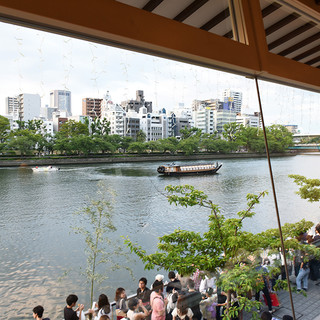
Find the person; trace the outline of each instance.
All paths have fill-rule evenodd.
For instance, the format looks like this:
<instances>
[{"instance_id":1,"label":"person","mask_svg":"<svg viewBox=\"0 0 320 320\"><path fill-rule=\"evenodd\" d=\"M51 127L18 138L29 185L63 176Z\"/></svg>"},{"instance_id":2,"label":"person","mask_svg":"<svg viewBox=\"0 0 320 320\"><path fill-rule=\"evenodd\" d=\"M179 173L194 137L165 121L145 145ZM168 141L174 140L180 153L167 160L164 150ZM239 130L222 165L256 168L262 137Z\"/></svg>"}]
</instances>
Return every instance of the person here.
<instances>
[{"instance_id":1,"label":"person","mask_svg":"<svg viewBox=\"0 0 320 320\"><path fill-rule=\"evenodd\" d=\"M300 265L300 269L298 275L296 279L297 290L298 292L302 290L307 291L308 287L308 279L310 271L309 265L309 261L307 259L306 255L304 255L303 260Z\"/></svg>"},{"instance_id":2,"label":"person","mask_svg":"<svg viewBox=\"0 0 320 320\"><path fill-rule=\"evenodd\" d=\"M166 289L167 294L172 293L172 290L175 289L176 291L180 291L182 287L181 284L181 283L176 277L175 273L172 271L171 271L168 273L168 277L170 281L167 286Z\"/></svg>"},{"instance_id":3,"label":"person","mask_svg":"<svg viewBox=\"0 0 320 320\"><path fill-rule=\"evenodd\" d=\"M284 315L282 318L282 320L293 320L293 317L289 315Z\"/></svg>"},{"instance_id":4,"label":"person","mask_svg":"<svg viewBox=\"0 0 320 320\"><path fill-rule=\"evenodd\" d=\"M202 301L200 303L200 309L202 313L203 317L203 319L209 320L213 320L216 319L216 306L218 305L217 300L217 294L213 294L213 289L211 288L209 288L207 289Z\"/></svg>"},{"instance_id":5,"label":"person","mask_svg":"<svg viewBox=\"0 0 320 320\"><path fill-rule=\"evenodd\" d=\"M129 309L127 313L127 318L129 318L131 320L138 320L145 319L151 312L152 311L148 311L143 305L142 300L138 300L137 298L133 298L129 300L128 305ZM140 307L142 310L142 312L137 311Z\"/></svg>"},{"instance_id":6,"label":"person","mask_svg":"<svg viewBox=\"0 0 320 320\"><path fill-rule=\"evenodd\" d=\"M64 320L77 320L81 319L82 314L84 307L84 305L83 304L79 304L78 306L79 307L74 310L73 309L75 306L78 300L78 298L76 295L72 294L70 294L66 299L67 306L64 309ZM76 313L79 312L79 314Z\"/></svg>"},{"instance_id":7,"label":"person","mask_svg":"<svg viewBox=\"0 0 320 320\"><path fill-rule=\"evenodd\" d=\"M188 307L186 297L181 295L178 299L176 308L173 310L172 315L172 320L192 320L193 314L192 310Z\"/></svg>"},{"instance_id":8,"label":"person","mask_svg":"<svg viewBox=\"0 0 320 320\"><path fill-rule=\"evenodd\" d=\"M44 308L40 305L39 305L33 308L33 318L37 320L51 320L48 318L42 318L44 312Z\"/></svg>"},{"instance_id":9,"label":"person","mask_svg":"<svg viewBox=\"0 0 320 320\"><path fill-rule=\"evenodd\" d=\"M201 320L202 316L200 309L200 305L199 305L202 300L202 296L201 293L195 290L195 285L194 280L190 279L189 279L187 283L188 292L187 293L185 297L188 307L192 310L193 314L193 319L200 320Z\"/></svg>"},{"instance_id":10,"label":"person","mask_svg":"<svg viewBox=\"0 0 320 320\"><path fill-rule=\"evenodd\" d=\"M259 301L260 297L260 291L262 291L266 299L268 307L269 312L272 313L276 311L273 309L272 308L272 303L269 290L269 279L267 275L268 271L265 267L260 264L254 269L257 271L262 274L261 275L260 278L263 285L262 289L258 290L259 289L256 290L255 299L257 301ZM261 258L258 258L258 261L261 262Z\"/></svg>"},{"instance_id":11,"label":"person","mask_svg":"<svg viewBox=\"0 0 320 320\"><path fill-rule=\"evenodd\" d=\"M145 277L141 277L139 281L139 287L137 290L137 298L140 300L142 300L142 304L148 309L149 303L150 305L150 300L151 290L146 286L147 284L147 280Z\"/></svg>"},{"instance_id":12,"label":"person","mask_svg":"<svg viewBox=\"0 0 320 320\"><path fill-rule=\"evenodd\" d=\"M111 311L110 304L108 298L105 294L101 294L99 297L98 302L96 305L98 309L96 313L94 310L89 310L93 315L94 316L94 320L102 320L102 316L106 316L109 318L111 318Z\"/></svg>"},{"instance_id":13,"label":"person","mask_svg":"<svg viewBox=\"0 0 320 320\"><path fill-rule=\"evenodd\" d=\"M153 287L153 291L150 296L150 305L152 309L151 320L165 320L165 311L166 307L165 302L163 298L163 290L164 286L162 281L155 280L155 281L152 286Z\"/></svg>"},{"instance_id":14,"label":"person","mask_svg":"<svg viewBox=\"0 0 320 320\"><path fill-rule=\"evenodd\" d=\"M128 310L126 293L124 288L120 287L118 288L117 289L115 295L116 306L116 310L117 320L119 320L127 316L127 312Z\"/></svg>"}]
</instances>

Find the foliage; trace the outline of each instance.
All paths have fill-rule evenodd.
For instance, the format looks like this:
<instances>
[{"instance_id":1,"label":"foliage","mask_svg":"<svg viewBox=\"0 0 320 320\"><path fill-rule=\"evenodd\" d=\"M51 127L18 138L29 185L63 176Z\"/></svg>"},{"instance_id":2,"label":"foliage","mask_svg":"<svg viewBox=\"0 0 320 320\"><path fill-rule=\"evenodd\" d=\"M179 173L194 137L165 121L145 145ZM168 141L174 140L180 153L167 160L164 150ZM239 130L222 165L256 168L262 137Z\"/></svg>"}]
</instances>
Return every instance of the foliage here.
<instances>
[{"instance_id":1,"label":"foliage","mask_svg":"<svg viewBox=\"0 0 320 320\"><path fill-rule=\"evenodd\" d=\"M11 132L8 138L7 146L6 147L7 149L16 150L20 151L21 155L32 154L32 151L35 150L38 142L42 137L40 134L35 134L31 131L27 129L19 129L21 130L13 131Z\"/></svg>"},{"instance_id":2,"label":"foliage","mask_svg":"<svg viewBox=\"0 0 320 320\"><path fill-rule=\"evenodd\" d=\"M142 142L142 143L146 141L146 134L143 130L139 130L136 135L136 142Z\"/></svg>"},{"instance_id":3,"label":"foliage","mask_svg":"<svg viewBox=\"0 0 320 320\"><path fill-rule=\"evenodd\" d=\"M271 229L255 235L242 229L244 220L252 218L254 214L253 209L267 193L262 191L259 195L247 194L247 209L238 212L236 217L228 218L221 214L219 207L212 202L204 192L197 190L191 185L184 186L166 186L168 202L182 207L197 206L209 210L207 230L202 233L177 229L173 233L159 237L158 252L149 254L138 245L133 243L127 238L125 243L144 263L146 269L163 268L167 270L177 270L179 274L188 275L192 274L197 268L204 271L215 273L219 270L224 270L217 284L228 294L229 300L232 292L236 292L240 301L240 309L234 310L229 306L229 315L244 308L249 310L255 305L246 297L249 291L260 288L259 279L261 275L257 272L255 260L249 261L246 257L259 255L262 249L279 250L280 244L279 229ZM301 231L311 227L314 223L303 220L299 223L285 224L283 228L286 248L305 248L314 254L320 256L320 249L300 244L295 238ZM248 261L246 267L240 263L244 260Z\"/></svg>"},{"instance_id":4,"label":"foliage","mask_svg":"<svg viewBox=\"0 0 320 320\"><path fill-rule=\"evenodd\" d=\"M78 135L85 134L83 135L87 135L89 134L89 130L86 124L72 120L68 120L68 121L63 124L62 124L60 129L57 133L56 135L57 139L64 138L71 138Z\"/></svg>"},{"instance_id":5,"label":"foliage","mask_svg":"<svg viewBox=\"0 0 320 320\"><path fill-rule=\"evenodd\" d=\"M146 147L147 147L145 143L141 142L134 142L132 143L131 143L128 149L129 152L133 152L142 153L146 151Z\"/></svg>"},{"instance_id":6,"label":"foliage","mask_svg":"<svg viewBox=\"0 0 320 320\"><path fill-rule=\"evenodd\" d=\"M5 117L0 115L0 143L3 143L6 139L9 133L10 128L10 124L9 120Z\"/></svg>"},{"instance_id":7,"label":"foliage","mask_svg":"<svg viewBox=\"0 0 320 320\"><path fill-rule=\"evenodd\" d=\"M97 118L93 120L90 127L92 136L104 136L109 134L111 130L110 125L110 121L109 121L105 118L102 119L102 120L99 118Z\"/></svg>"},{"instance_id":8,"label":"foliage","mask_svg":"<svg viewBox=\"0 0 320 320\"><path fill-rule=\"evenodd\" d=\"M202 130L198 128L194 127L190 128L185 128L180 130L181 136L181 140L186 139L193 136L197 136L200 137L202 133Z\"/></svg>"},{"instance_id":9,"label":"foliage","mask_svg":"<svg viewBox=\"0 0 320 320\"><path fill-rule=\"evenodd\" d=\"M306 177L299 175L292 175L294 174L288 176L293 179L294 179L294 181L297 185L301 186L299 190L300 191L295 192L303 199L308 199L309 202L316 202L320 200L320 179L307 179Z\"/></svg>"},{"instance_id":10,"label":"foliage","mask_svg":"<svg viewBox=\"0 0 320 320\"><path fill-rule=\"evenodd\" d=\"M115 263L115 256L124 256L126 255L121 245L111 239L111 233L115 232L116 228L113 221L113 216L112 212L113 208L113 202L114 194L106 189L103 184L98 184L97 198L89 200L88 204L77 212L75 212L75 215L79 216L79 220L82 225L74 228L75 232L84 236L86 245L85 253L87 257L86 268L84 273L88 282L90 283L90 300L92 305L94 290L95 283L100 283L109 277L104 270L103 274L99 273L97 269L99 265L105 265L111 272L122 267L130 272L132 271L128 268ZM107 197L111 198L111 200L107 200Z\"/></svg>"}]
</instances>

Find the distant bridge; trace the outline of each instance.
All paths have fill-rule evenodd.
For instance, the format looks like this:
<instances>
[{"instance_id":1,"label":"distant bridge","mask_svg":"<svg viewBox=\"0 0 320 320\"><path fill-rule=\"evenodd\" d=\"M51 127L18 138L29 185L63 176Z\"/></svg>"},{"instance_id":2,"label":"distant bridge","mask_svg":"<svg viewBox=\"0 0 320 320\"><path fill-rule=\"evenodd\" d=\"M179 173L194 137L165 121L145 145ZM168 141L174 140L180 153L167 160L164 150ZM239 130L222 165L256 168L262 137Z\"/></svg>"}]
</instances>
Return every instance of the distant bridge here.
<instances>
[{"instance_id":1,"label":"distant bridge","mask_svg":"<svg viewBox=\"0 0 320 320\"><path fill-rule=\"evenodd\" d=\"M320 144L313 143L315 144L295 144L294 146L287 148L290 150L297 150L310 152L319 151L320 153Z\"/></svg>"}]
</instances>

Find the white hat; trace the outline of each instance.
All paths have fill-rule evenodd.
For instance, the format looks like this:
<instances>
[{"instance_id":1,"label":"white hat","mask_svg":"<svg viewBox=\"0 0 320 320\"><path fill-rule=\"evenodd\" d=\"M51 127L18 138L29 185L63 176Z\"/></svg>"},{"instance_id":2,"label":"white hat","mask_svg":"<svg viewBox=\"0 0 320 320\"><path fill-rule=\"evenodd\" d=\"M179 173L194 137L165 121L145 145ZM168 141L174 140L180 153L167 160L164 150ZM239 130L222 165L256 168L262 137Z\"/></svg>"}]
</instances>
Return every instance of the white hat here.
<instances>
[{"instance_id":1,"label":"white hat","mask_svg":"<svg viewBox=\"0 0 320 320\"><path fill-rule=\"evenodd\" d=\"M157 274L155 278L155 280L162 281L164 278L164 276L160 274Z\"/></svg>"}]
</instances>

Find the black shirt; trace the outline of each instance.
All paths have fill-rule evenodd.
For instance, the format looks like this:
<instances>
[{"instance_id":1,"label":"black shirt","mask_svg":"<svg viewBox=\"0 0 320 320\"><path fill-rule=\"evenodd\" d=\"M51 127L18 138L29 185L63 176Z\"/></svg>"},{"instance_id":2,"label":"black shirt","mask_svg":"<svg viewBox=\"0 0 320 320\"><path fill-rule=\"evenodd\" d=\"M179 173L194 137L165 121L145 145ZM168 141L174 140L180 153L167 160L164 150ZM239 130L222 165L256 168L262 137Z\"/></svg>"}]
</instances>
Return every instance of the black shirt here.
<instances>
[{"instance_id":1,"label":"black shirt","mask_svg":"<svg viewBox=\"0 0 320 320\"><path fill-rule=\"evenodd\" d=\"M176 291L180 291L182 287L181 282L178 280L176 279L168 283L167 288L166 286L166 291L167 293L171 293L174 288Z\"/></svg>"},{"instance_id":2,"label":"black shirt","mask_svg":"<svg viewBox=\"0 0 320 320\"><path fill-rule=\"evenodd\" d=\"M64 309L64 320L79 320L79 317L77 315L76 310L75 312L72 308L68 308L67 305Z\"/></svg>"},{"instance_id":3,"label":"black shirt","mask_svg":"<svg viewBox=\"0 0 320 320\"><path fill-rule=\"evenodd\" d=\"M190 291L192 292L188 292L185 297L187 304L187 305L192 311L194 316L192 317L199 320L203 317L202 316L200 309L199 304L202 299L202 296L200 292L196 291Z\"/></svg>"},{"instance_id":4,"label":"black shirt","mask_svg":"<svg viewBox=\"0 0 320 320\"><path fill-rule=\"evenodd\" d=\"M152 291L149 288L145 287L144 291L140 291L142 290L139 288L137 290L137 298L142 300L143 303L147 303L148 302L149 304L150 300L150 296Z\"/></svg>"}]
</instances>

